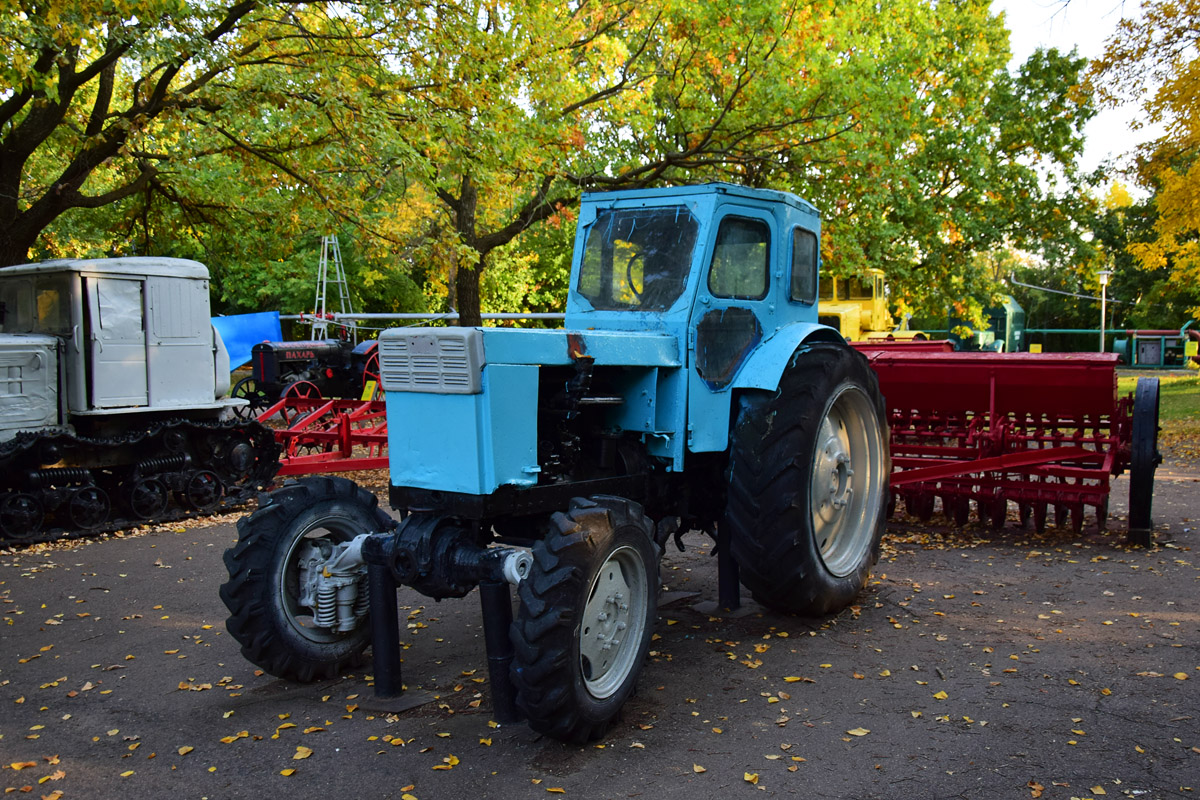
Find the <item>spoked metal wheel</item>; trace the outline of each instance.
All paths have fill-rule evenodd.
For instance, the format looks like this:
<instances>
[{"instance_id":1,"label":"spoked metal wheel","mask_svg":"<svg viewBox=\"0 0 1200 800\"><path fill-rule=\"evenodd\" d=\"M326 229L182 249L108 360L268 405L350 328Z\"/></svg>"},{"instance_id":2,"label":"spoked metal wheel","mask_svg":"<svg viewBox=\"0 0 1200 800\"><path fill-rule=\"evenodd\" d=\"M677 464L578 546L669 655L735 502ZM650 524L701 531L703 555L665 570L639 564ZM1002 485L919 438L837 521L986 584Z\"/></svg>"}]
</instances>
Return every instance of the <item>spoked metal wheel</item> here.
<instances>
[{"instance_id":1,"label":"spoked metal wheel","mask_svg":"<svg viewBox=\"0 0 1200 800\"><path fill-rule=\"evenodd\" d=\"M261 389L254 377L246 377L241 379L235 384L230 393L230 397L248 400L249 405L235 407L234 412L239 418L248 419L254 419L270 403L270 399L265 390Z\"/></svg>"},{"instance_id":2,"label":"spoked metal wheel","mask_svg":"<svg viewBox=\"0 0 1200 800\"><path fill-rule=\"evenodd\" d=\"M282 399L299 402L294 405L290 403L283 406L279 412L284 424L290 427L299 419L309 414L313 407L311 403L304 402L322 400L322 395L318 386L310 381L298 380L288 385L282 394Z\"/></svg>"},{"instance_id":3,"label":"spoked metal wheel","mask_svg":"<svg viewBox=\"0 0 1200 800\"><path fill-rule=\"evenodd\" d=\"M646 624L646 607L649 594L647 583L647 567L640 552L631 546L622 546L613 552L602 566L592 584L584 611L580 636L580 669L587 691L598 700L611 697L624 683L640 663L639 647Z\"/></svg>"},{"instance_id":4,"label":"spoked metal wheel","mask_svg":"<svg viewBox=\"0 0 1200 800\"><path fill-rule=\"evenodd\" d=\"M44 520L44 508L38 498L30 494L17 492L10 492L0 499L0 531L5 539L20 541L31 538L40 531Z\"/></svg>"},{"instance_id":5,"label":"spoked metal wheel","mask_svg":"<svg viewBox=\"0 0 1200 800\"><path fill-rule=\"evenodd\" d=\"M129 509L136 518L144 520L154 519L162 514L166 509L169 503L169 494L166 486L160 479L151 477L138 479L128 488L127 501Z\"/></svg>"},{"instance_id":6,"label":"spoked metal wheel","mask_svg":"<svg viewBox=\"0 0 1200 800\"><path fill-rule=\"evenodd\" d=\"M1140 378L1136 385L1132 425L1129 504L1129 538L1132 543L1148 547L1152 542L1152 510L1154 475L1157 467L1163 460L1157 446L1159 414L1159 382L1157 378Z\"/></svg>"},{"instance_id":7,"label":"spoked metal wheel","mask_svg":"<svg viewBox=\"0 0 1200 800\"><path fill-rule=\"evenodd\" d=\"M219 477L213 472L209 470L199 470L189 475L183 494L184 504L191 509L198 511L208 511L215 507L219 502L223 492L223 487Z\"/></svg>"},{"instance_id":8,"label":"spoked metal wheel","mask_svg":"<svg viewBox=\"0 0 1200 800\"><path fill-rule=\"evenodd\" d=\"M80 530L91 530L100 526L107 520L111 509L109 497L104 490L96 486L83 486L73 492L68 502L68 516L73 528Z\"/></svg>"},{"instance_id":9,"label":"spoked metal wheel","mask_svg":"<svg viewBox=\"0 0 1200 800\"><path fill-rule=\"evenodd\" d=\"M879 480L883 459L883 444L873 402L858 386L845 385L831 401L827 412L819 427L812 471L811 494L812 529L822 561L833 576L844 577L856 569L864 551L870 547L874 531L872 522L883 500L884 484Z\"/></svg>"}]
</instances>

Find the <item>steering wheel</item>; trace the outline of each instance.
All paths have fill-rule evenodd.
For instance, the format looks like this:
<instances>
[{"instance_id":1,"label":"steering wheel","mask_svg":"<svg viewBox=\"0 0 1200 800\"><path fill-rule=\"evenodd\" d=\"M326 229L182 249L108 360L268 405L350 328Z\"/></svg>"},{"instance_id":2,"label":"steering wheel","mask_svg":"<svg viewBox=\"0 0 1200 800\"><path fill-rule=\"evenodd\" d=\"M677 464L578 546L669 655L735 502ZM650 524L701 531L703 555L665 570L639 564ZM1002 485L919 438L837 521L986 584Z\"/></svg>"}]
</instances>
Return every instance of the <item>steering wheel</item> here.
<instances>
[{"instance_id":1,"label":"steering wheel","mask_svg":"<svg viewBox=\"0 0 1200 800\"><path fill-rule=\"evenodd\" d=\"M634 263L642 258L642 252L635 252L628 258L626 266L626 276L627 284L637 300L640 304L642 297L642 293L634 284L632 273Z\"/></svg>"}]
</instances>

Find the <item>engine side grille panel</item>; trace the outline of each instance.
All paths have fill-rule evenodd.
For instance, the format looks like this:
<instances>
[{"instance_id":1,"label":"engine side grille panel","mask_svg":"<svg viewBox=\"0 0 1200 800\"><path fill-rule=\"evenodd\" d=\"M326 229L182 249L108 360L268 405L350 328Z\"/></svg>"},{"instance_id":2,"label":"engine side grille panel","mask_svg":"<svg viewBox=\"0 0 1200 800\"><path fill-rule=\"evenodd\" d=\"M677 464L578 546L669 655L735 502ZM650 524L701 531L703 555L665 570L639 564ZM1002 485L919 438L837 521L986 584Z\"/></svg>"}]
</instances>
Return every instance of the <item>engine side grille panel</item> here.
<instances>
[{"instance_id":1,"label":"engine side grille panel","mask_svg":"<svg viewBox=\"0 0 1200 800\"><path fill-rule=\"evenodd\" d=\"M476 394L481 392L481 374L484 363L482 333L475 329L419 329L415 330L393 329L384 332L380 337L379 351L383 390L451 394Z\"/></svg>"}]
</instances>

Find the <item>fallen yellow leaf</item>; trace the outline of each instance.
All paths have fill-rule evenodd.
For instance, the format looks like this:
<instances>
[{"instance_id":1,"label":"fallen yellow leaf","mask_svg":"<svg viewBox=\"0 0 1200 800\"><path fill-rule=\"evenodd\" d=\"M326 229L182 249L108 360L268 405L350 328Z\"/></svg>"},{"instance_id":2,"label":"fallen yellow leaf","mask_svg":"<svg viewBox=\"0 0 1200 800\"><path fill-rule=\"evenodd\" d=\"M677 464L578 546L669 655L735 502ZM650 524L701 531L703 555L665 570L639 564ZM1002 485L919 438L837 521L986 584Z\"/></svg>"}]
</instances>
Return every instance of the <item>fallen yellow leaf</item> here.
<instances>
[{"instance_id":1,"label":"fallen yellow leaf","mask_svg":"<svg viewBox=\"0 0 1200 800\"><path fill-rule=\"evenodd\" d=\"M195 749L191 746L180 746L177 751L180 756L183 756L193 751Z\"/></svg>"},{"instance_id":2,"label":"fallen yellow leaf","mask_svg":"<svg viewBox=\"0 0 1200 800\"><path fill-rule=\"evenodd\" d=\"M693 772L698 774L706 772L706 768L702 766L697 764L693 764Z\"/></svg>"},{"instance_id":3,"label":"fallen yellow leaf","mask_svg":"<svg viewBox=\"0 0 1200 800\"><path fill-rule=\"evenodd\" d=\"M1187 680L1189 677L1187 673L1183 672L1177 672L1172 676L1179 680Z\"/></svg>"},{"instance_id":4,"label":"fallen yellow leaf","mask_svg":"<svg viewBox=\"0 0 1200 800\"><path fill-rule=\"evenodd\" d=\"M312 749L304 746L297 746L296 751L292 758L296 760L306 759L312 755L313 751Z\"/></svg>"},{"instance_id":5,"label":"fallen yellow leaf","mask_svg":"<svg viewBox=\"0 0 1200 800\"><path fill-rule=\"evenodd\" d=\"M854 736L864 736L870 733L871 730L860 727L853 729L847 731L847 734Z\"/></svg>"},{"instance_id":6,"label":"fallen yellow leaf","mask_svg":"<svg viewBox=\"0 0 1200 800\"><path fill-rule=\"evenodd\" d=\"M294 774L296 770L293 768L286 769L280 770L280 774L286 777L289 777Z\"/></svg>"},{"instance_id":7,"label":"fallen yellow leaf","mask_svg":"<svg viewBox=\"0 0 1200 800\"><path fill-rule=\"evenodd\" d=\"M126 771L121 773L121 777L128 777L136 773L132 770L128 770Z\"/></svg>"},{"instance_id":8,"label":"fallen yellow leaf","mask_svg":"<svg viewBox=\"0 0 1200 800\"><path fill-rule=\"evenodd\" d=\"M546 792L551 793L566 794L565 789L560 787L547 787Z\"/></svg>"},{"instance_id":9,"label":"fallen yellow leaf","mask_svg":"<svg viewBox=\"0 0 1200 800\"><path fill-rule=\"evenodd\" d=\"M936 699L943 700L948 698L947 692L943 691L939 691L932 696Z\"/></svg>"},{"instance_id":10,"label":"fallen yellow leaf","mask_svg":"<svg viewBox=\"0 0 1200 800\"><path fill-rule=\"evenodd\" d=\"M744 781L749 783L753 785L757 785L759 781L759 774L746 772L743 776Z\"/></svg>"}]
</instances>

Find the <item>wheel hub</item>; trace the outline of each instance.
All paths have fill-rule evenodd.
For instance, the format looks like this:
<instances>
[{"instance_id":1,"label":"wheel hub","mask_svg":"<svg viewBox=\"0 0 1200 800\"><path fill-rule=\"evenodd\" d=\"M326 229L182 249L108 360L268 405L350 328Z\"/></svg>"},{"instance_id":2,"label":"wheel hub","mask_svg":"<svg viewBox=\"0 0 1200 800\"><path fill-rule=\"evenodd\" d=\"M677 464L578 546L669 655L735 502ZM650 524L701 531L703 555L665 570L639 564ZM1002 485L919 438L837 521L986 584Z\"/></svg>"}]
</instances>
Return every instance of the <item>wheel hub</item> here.
<instances>
[{"instance_id":1,"label":"wheel hub","mask_svg":"<svg viewBox=\"0 0 1200 800\"><path fill-rule=\"evenodd\" d=\"M637 667L637 653L642 636L648 589L640 556L635 549L626 546L615 550L601 568L594 581L582 614L579 642L581 672L588 692L599 699L611 696L621 686L629 672Z\"/></svg>"},{"instance_id":2,"label":"wheel hub","mask_svg":"<svg viewBox=\"0 0 1200 800\"><path fill-rule=\"evenodd\" d=\"M820 499L818 512L825 520L831 520L849 504L855 492L850 481L854 474L851 464L851 456L845 443L827 417L821 428L821 437L824 443L819 456L819 463L816 469L817 476L824 475L827 482L822 491L814 496Z\"/></svg>"},{"instance_id":3,"label":"wheel hub","mask_svg":"<svg viewBox=\"0 0 1200 800\"><path fill-rule=\"evenodd\" d=\"M810 487L812 527L819 554L827 569L834 575L844 576L854 572L873 531L872 521L884 499L878 478L882 468L880 456L884 446L875 423L870 399L857 389L844 389L833 397L817 432Z\"/></svg>"}]
</instances>

